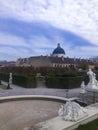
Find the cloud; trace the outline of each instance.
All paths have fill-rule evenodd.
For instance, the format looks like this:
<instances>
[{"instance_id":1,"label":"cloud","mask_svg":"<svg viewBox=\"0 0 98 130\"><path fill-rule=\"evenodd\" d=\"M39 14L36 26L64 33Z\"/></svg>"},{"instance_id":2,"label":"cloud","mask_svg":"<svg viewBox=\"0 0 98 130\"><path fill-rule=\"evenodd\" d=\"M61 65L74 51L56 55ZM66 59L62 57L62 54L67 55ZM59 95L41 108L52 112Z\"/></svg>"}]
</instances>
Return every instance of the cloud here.
<instances>
[{"instance_id":1,"label":"cloud","mask_svg":"<svg viewBox=\"0 0 98 130\"><path fill-rule=\"evenodd\" d=\"M76 34L85 38L90 41L94 44L98 45L98 37L97 39L98 33L98 19L97 15L98 9L98 1L96 0L87 0L83 1L75 0L76 1L70 0L30 0L26 0L28 1L22 0L14 0L16 1L10 0L4 0L0 1L0 16L3 17L11 17L20 20L28 22L37 21L45 21L56 27L71 31Z\"/></svg>"},{"instance_id":2,"label":"cloud","mask_svg":"<svg viewBox=\"0 0 98 130\"><path fill-rule=\"evenodd\" d=\"M3 41L3 43L2 45L0 41L0 60L4 59L11 60L15 60L20 57L21 57L21 58L34 56L39 55L50 55L57 46L58 36L56 40L56 38L52 39L52 40L44 36L33 36L31 37L27 40L26 41L20 38L21 39L19 39L15 37L13 35L13 37L8 35L9 36L4 37L3 35L3 38L5 38L9 39L8 42L6 41L8 40ZM66 55L66 56L73 57L78 57L89 58L87 57L92 56L92 51L94 52L93 55L93 56L95 55L96 57L97 53L98 47L90 46L77 46L77 45L75 46L73 45L75 41L71 42L61 37L59 37L59 40L62 41L61 46L65 51ZM16 40L15 42L15 38L17 39ZM8 43L8 44L4 44L6 43ZM15 44L12 43L14 42ZM2 36L1 34L0 36ZM17 43L19 44L16 44Z\"/></svg>"},{"instance_id":3,"label":"cloud","mask_svg":"<svg viewBox=\"0 0 98 130\"><path fill-rule=\"evenodd\" d=\"M22 47L20 46L24 47L28 47L28 45L24 40L23 38L17 37L17 36L4 33L0 33L0 45L4 45L8 46L6 45L10 46L14 46L15 47L19 46Z\"/></svg>"},{"instance_id":4,"label":"cloud","mask_svg":"<svg viewBox=\"0 0 98 130\"><path fill-rule=\"evenodd\" d=\"M14 48L10 46L1 46L0 49L0 60L8 60L8 61L12 60L16 60L18 58L23 57L21 58L25 57L30 56L30 51L28 49L22 48Z\"/></svg>"},{"instance_id":5,"label":"cloud","mask_svg":"<svg viewBox=\"0 0 98 130\"><path fill-rule=\"evenodd\" d=\"M36 22L29 23L29 24L23 21L16 20L10 19L6 19L2 18L1 20L0 18L0 26L1 24L0 31L0 45L1 47L0 56L4 55L3 57L7 59L15 59L15 60L20 57L28 57L38 55L50 55L55 48L57 47L57 43L61 43L61 47L63 47L66 53L66 56L68 56L74 57L78 54L79 57L84 56L82 57L86 57L86 51L84 54L84 50L80 48L85 47L93 46L92 45L92 43L83 38L78 36L71 32L70 32L67 30L60 29L49 24L50 23L40 21ZM89 51L88 54L90 55ZM95 53L91 54L94 55L94 54Z\"/></svg>"},{"instance_id":6,"label":"cloud","mask_svg":"<svg viewBox=\"0 0 98 130\"><path fill-rule=\"evenodd\" d=\"M57 45L58 42L60 42L62 47L64 48L67 56L76 57L88 57L97 55L98 45L98 19L97 15L98 9L98 4L97 0L87 0L83 1L79 0L26 0L0 0L0 47L1 45L0 57L4 57L6 59L12 59L20 57L27 57L37 55L49 55Z\"/></svg>"},{"instance_id":7,"label":"cloud","mask_svg":"<svg viewBox=\"0 0 98 130\"><path fill-rule=\"evenodd\" d=\"M81 46L83 47L74 47L74 48L72 52L70 48L68 48L69 55L67 56L72 57L85 58L87 58L94 57L98 55L98 46L87 46L89 47L85 46Z\"/></svg>"}]
</instances>

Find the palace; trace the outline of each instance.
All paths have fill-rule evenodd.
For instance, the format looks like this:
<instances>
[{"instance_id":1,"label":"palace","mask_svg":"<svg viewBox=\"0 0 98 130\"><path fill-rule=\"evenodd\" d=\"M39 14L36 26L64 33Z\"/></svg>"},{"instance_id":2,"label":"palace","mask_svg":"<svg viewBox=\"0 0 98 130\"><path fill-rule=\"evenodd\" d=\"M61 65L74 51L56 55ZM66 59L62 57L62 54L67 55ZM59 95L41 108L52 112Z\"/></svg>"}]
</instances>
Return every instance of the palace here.
<instances>
[{"instance_id":1,"label":"palace","mask_svg":"<svg viewBox=\"0 0 98 130\"><path fill-rule=\"evenodd\" d=\"M76 67L80 64L82 63L83 64L87 64L93 68L94 66L93 62L92 62L89 60L84 59L74 58L65 57L65 52L63 48L62 49L59 43L58 44L56 48L55 48L50 56L41 56L43 55L39 56L35 56L27 58L21 58L17 59L16 64L16 66L23 66L27 67L25 66L41 67Z\"/></svg>"}]
</instances>

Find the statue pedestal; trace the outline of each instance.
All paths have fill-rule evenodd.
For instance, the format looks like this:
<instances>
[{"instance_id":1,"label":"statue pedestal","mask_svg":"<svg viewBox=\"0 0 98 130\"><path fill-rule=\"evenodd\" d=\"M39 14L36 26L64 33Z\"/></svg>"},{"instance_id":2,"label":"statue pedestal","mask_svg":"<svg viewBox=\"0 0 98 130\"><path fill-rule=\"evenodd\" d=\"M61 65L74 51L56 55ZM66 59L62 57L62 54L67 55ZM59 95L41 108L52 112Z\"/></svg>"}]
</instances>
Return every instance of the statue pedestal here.
<instances>
[{"instance_id":1,"label":"statue pedestal","mask_svg":"<svg viewBox=\"0 0 98 130\"><path fill-rule=\"evenodd\" d=\"M98 89L98 86L94 84L90 84L88 83L86 87L87 91L89 89Z\"/></svg>"}]
</instances>

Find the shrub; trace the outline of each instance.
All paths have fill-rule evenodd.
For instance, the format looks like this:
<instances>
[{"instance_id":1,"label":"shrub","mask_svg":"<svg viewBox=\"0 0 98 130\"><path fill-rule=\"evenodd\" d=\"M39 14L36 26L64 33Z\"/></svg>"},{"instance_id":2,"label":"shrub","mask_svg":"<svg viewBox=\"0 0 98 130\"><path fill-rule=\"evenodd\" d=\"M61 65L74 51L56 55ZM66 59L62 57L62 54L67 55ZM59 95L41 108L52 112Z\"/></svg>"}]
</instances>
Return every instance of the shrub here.
<instances>
[{"instance_id":1,"label":"shrub","mask_svg":"<svg viewBox=\"0 0 98 130\"><path fill-rule=\"evenodd\" d=\"M36 78L32 76L28 76L18 75L14 75L13 78L13 84L14 84L25 87L26 88L35 88L36 86Z\"/></svg>"},{"instance_id":2,"label":"shrub","mask_svg":"<svg viewBox=\"0 0 98 130\"><path fill-rule=\"evenodd\" d=\"M48 88L54 88L67 89L76 88L80 87L81 83L84 79L84 77L83 76L69 77L60 77L54 76L56 77L51 77L47 76L46 79L46 84Z\"/></svg>"},{"instance_id":3,"label":"shrub","mask_svg":"<svg viewBox=\"0 0 98 130\"><path fill-rule=\"evenodd\" d=\"M12 76L13 80L12 79L13 84L14 84L27 88L35 88L36 86L36 80L35 76L31 76L21 75L14 75ZM1 80L8 82L9 80L9 74L4 73L0 73Z\"/></svg>"},{"instance_id":4,"label":"shrub","mask_svg":"<svg viewBox=\"0 0 98 130\"><path fill-rule=\"evenodd\" d=\"M0 79L5 81L8 82L9 80L9 74L7 73L0 73Z\"/></svg>"}]
</instances>

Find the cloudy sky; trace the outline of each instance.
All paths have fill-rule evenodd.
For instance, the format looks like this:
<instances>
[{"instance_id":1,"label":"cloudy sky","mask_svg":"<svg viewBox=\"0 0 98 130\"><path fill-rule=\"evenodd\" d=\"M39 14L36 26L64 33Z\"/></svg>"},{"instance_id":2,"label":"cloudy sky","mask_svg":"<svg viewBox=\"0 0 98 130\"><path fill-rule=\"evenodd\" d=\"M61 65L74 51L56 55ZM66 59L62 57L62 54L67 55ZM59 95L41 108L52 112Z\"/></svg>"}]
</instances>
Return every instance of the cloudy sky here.
<instances>
[{"instance_id":1,"label":"cloudy sky","mask_svg":"<svg viewBox=\"0 0 98 130\"><path fill-rule=\"evenodd\" d=\"M59 42L64 49L66 53L66 56L73 57L79 57L86 58L96 56L98 56L98 0L0 0L0 60L15 60L18 58L28 57L38 55L50 55L50 54L57 45Z\"/></svg>"}]
</instances>

